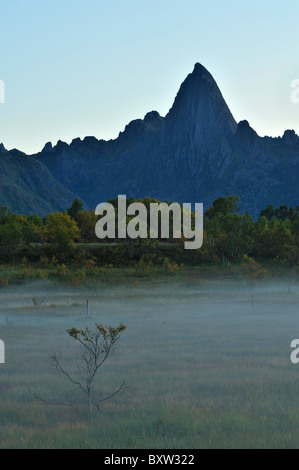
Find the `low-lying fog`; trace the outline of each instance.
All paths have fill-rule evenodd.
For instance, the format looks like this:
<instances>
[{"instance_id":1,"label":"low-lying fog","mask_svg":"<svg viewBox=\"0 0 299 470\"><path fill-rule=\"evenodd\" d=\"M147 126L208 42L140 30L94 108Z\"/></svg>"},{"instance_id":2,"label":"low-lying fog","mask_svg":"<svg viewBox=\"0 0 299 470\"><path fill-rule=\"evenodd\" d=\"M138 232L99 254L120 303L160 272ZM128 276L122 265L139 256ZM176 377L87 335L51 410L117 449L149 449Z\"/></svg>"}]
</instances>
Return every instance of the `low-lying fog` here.
<instances>
[{"instance_id":1,"label":"low-lying fog","mask_svg":"<svg viewBox=\"0 0 299 470\"><path fill-rule=\"evenodd\" d=\"M50 364L50 355L57 352L70 363L78 357L77 343L65 333L67 328L93 326L95 322L115 326L122 322L127 326L115 353L106 363L101 380L104 394L113 391L125 380L125 393L111 401L127 416L136 417L136 409L150 407L148 418L143 418L142 425L146 426L147 419L157 422L164 416L164 432L167 439L167 421L163 413L173 408L178 411L178 418L169 411L168 420L177 420L179 431L191 426L199 426L200 433L197 438L190 427L190 435L185 446L248 445L248 431L252 434L251 446L271 444L272 437L275 445L281 445L285 427L293 420L292 429L297 429L299 367L291 362L291 341L299 337L299 285L284 280L245 286L239 281L192 280L187 282L172 278L167 281L139 281L125 286L99 285L98 289L83 289L50 285L47 281L0 289L0 338L4 340L6 349L6 362L0 369L3 397L8 400L29 400L26 394L29 389L55 400L55 395L66 385ZM211 437L211 428L215 429L215 435ZM260 426L269 422L269 428ZM87 316L87 299L90 307ZM179 411L183 405L187 411Z\"/></svg>"},{"instance_id":2,"label":"low-lying fog","mask_svg":"<svg viewBox=\"0 0 299 470\"><path fill-rule=\"evenodd\" d=\"M299 286L286 281L265 283L258 285L244 286L243 282L200 280L188 282L179 282L174 279L166 283L139 281L136 285L120 286L102 286L97 289L88 290L54 286L45 282L38 282L23 286L12 287L0 290L0 338L4 339L6 328L10 327L10 342L6 343L7 357L7 369L10 365L10 354L14 347L13 329L17 330L23 326L32 327L31 334L38 334L45 328L52 347L57 333L65 334L65 330L73 326L79 327L92 326L95 322L115 326L121 322L128 326L119 347L122 357L130 352L134 355L129 359L141 363L146 357L148 361L155 360L157 365L165 360L170 361L169 367L175 367L176 355L193 362L196 369L214 363L219 364L224 360L254 361L261 365L271 364L275 360L281 361L288 373L297 368L290 363L290 342L299 336ZM26 361L26 355L21 360Z\"/></svg>"}]
</instances>

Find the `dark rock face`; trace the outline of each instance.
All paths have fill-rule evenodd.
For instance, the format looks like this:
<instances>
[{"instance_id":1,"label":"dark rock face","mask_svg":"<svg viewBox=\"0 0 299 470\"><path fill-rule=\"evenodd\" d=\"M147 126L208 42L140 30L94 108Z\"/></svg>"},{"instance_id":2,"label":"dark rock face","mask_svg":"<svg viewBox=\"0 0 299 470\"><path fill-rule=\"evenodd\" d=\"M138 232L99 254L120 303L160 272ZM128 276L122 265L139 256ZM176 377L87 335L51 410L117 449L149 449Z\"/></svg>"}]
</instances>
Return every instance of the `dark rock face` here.
<instances>
[{"instance_id":1,"label":"dark rock face","mask_svg":"<svg viewBox=\"0 0 299 470\"><path fill-rule=\"evenodd\" d=\"M115 140L105 141L90 137L74 139L70 145L60 141L54 147L48 142L41 153L29 157L17 151L8 152L0 145L0 164L10 183L10 191L3 192L6 183L1 176L0 205L10 205L13 210L29 213L33 211L43 215L48 211L69 207L76 196L84 202L86 208L95 208L98 203L121 194L138 197L151 196L163 200L186 202L203 202L206 208L217 196L240 195L240 207L255 216L268 204L278 204L299 205L299 138L293 130L286 130L282 138L259 137L246 120L236 123L212 75L201 64L195 64L193 72L189 74L181 86L169 113L163 119L157 111L148 112L144 118L131 121ZM43 191L45 178L49 181L47 192ZM22 194L18 193L22 186Z\"/></svg>"},{"instance_id":2,"label":"dark rock face","mask_svg":"<svg viewBox=\"0 0 299 470\"><path fill-rule=\"evenodd\" d=\"M7 151L4 146L3 143L0 143L0 153L6 153Z\"/></svg>"},{"instance_id":3,"label":"dark rock face","mask_svg":"<svg viewBox=\"0 0 299 470\"><path fill-rule=\"evenodd\" d=\"M236 132L237 125L227 106L215 81L209 72L200 64L196 64L193 73L189 74L181 86L173 105L165 119L165 138L168 143L175 145L188 142L194 144L194 150L198 152L208 150L214 146L215 141L224 137L229 138Z\"/></svg>"},{"instance_id":4,"label":"dark rock face","mask_svg":"<svg viewBox=\"0 0 299 470\"><path fill-rule=\"evenodd\" d=\"M42 215L44 215L54 210L64 210L72 204L75 194L60 184L45 166L32 156L27 156L17 151L10 151L0 155L0 205L5 206L17 213L32 214L36 213Z\"/></svg>"},{"instance_id":5,"label":"dark rock face","mask_svg":"<svg viewBox=\"0 0 299 470\"><path fill-rule=\"evenodd\" d=\"M45 152L53 152L53 147L51 142L47 142L44 147L42 151L42 153Z\"/></svg>"}]
</instances>

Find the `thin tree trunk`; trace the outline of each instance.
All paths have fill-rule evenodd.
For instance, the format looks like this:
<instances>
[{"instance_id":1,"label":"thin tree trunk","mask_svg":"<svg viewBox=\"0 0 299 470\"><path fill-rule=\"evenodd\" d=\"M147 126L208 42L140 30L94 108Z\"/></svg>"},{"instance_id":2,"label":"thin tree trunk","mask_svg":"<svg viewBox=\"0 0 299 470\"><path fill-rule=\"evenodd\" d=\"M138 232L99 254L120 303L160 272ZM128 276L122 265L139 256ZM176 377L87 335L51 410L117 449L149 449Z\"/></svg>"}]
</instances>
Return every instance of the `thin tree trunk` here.
<instances>
[{"instance_id":1,"label":"thin tree trunk","mask_svg":"<svg viewBox=\"0 0 299 470\"><path fill-rule=\"evenodd\" d=\"M92 402L90 397L90 393L88 391L88 397L89 409L89 413L90 417L91 417L93 413L93 409Z\"/></svg>"}]
</instances>

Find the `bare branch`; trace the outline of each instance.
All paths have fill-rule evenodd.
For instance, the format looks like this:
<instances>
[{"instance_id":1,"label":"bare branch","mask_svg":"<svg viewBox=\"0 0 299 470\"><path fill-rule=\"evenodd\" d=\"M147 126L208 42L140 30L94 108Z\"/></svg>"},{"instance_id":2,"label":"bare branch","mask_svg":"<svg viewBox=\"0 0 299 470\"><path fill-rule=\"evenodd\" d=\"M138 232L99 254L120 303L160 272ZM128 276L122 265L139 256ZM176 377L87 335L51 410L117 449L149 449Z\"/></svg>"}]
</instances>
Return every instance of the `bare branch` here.
<instances>
[{"instance_id":1,"label":"bare branch","mask_svg":"<svg viewBox=\"0 0 299 470\"><path fill-rule=\"evenodd\" d=\"M73 405L68 403L58 402L51 402L42 398L31 391L30 390L31 395L36 399L42 403L46 404L47 405L62 406L69 407L73 407Z\"/></svg>"},{"instance_id":2,"label":"bare branch","mask_svg":"<svg viewBox=\"0 0 299 470\"><path fill-rule=\"evenodd\" d=\"M125 383L125 381L123 381L123 382L119 388L119 389L114 392L110 395L104 398L97 402L92 401L92 402L97 408L98 409L99 409L99 405L103 402L111 398L122 391L123 387Z\"/></svg>"},{"instance_id":3,"label":"bare branch","mask_svg":"<svg viewBox=\"0 0 299 470\"><path fill-rule=\"evenodd\" d=\"M62 366L55 355L52 355L52 360L54 361L55 367L58 371L59 372L65 376L69 381L83 390L84 390L81 383L74 380L70 375Z\"/></svg>"}]
</instances>

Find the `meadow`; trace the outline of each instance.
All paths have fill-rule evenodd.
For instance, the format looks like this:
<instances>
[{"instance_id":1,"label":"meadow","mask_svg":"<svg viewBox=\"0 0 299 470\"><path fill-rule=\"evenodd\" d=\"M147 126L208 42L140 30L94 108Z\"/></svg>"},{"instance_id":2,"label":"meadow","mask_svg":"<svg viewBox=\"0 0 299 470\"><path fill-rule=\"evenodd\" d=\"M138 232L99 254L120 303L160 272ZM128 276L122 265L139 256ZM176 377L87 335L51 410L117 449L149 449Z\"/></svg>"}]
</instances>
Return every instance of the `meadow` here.
<instances>
[{"instance_id":1,"label":"meadow","mask_svg":"<svg viewBox=\"0 0 299 470\"><path fill-rule=\"evenodd\" d=\"M0 366L0 449L75 448L118 449L299 448L299 365L290 363L291 341L299 336L299 278L295 274L288 278L288 270L278 276L269 276L258 284L236 276L233 268L221 268L216 274L214 268L192 267L181 270L173 276L112 276L77 286L49 279L29 279L0 288L0 338L4 340L6 348L6 363ZM94 327L95 322L115 326L123 322L127 327L115 352L101 369L96 388L100 398L109 395L125 380L123 391L103 403L100 410L89 416L85 397L78 391L72 391L72 387L53 367L51 355L56 352L69 370L75 370L79 355L78 344L65 333L68 328ZM87 298L89 302L89 316L86 307Z\"/></svg>"}]
</instances>

